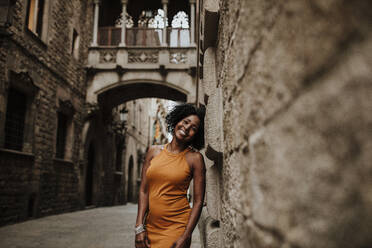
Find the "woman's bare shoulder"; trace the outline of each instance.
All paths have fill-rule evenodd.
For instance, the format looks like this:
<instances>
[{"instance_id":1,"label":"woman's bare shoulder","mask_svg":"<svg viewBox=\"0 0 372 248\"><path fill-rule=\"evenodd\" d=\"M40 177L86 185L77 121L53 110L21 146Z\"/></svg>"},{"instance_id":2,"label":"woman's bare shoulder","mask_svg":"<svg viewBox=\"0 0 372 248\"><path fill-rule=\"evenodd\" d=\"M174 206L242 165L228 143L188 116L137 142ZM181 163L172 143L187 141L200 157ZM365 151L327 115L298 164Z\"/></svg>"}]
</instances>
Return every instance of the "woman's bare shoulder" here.
<instances>
[{"instance_id":1,"label":"woman's bare shoulder","mask_svg":"<svg viewBox=\"0 0 372 248\"><path fill-rule=\"evenodd\" d=\"M189 152L187 152L185 157L187 161L190 164L194 167L195 166L203 166L204 164L204 159L202 154L197 150L192 148Z\"/></svg>"}]
</instances>

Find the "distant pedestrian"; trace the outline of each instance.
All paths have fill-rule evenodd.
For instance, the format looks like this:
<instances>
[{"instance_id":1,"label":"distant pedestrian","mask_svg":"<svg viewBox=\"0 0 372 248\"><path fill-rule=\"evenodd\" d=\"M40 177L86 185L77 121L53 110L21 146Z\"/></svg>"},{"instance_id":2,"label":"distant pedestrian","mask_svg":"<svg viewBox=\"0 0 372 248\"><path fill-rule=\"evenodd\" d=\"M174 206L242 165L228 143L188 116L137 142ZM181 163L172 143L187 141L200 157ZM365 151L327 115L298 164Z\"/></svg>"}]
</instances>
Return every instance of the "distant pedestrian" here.
<instances>
[{"instance_id":1,"label":"distant pedestrian","mask_svg":"<svg viewBox=\"0 0 372 248\"><path fill-rule=\"evenodd\" d=\"M166 117L166 122L168 126L168 130L173 136L172 140L169 144L149 147L142 170L141 184L140 188L137 218L135 230L136 233L135 242L135 248L190 248L192 233L199 219L201 212L204 199L205 189L205 166L203 156L197 151L204 147L204 118L205 112L204 108L198 108L190 104L182 104L174 107ZM187 191L193 178L193 207L191 210L187 197Z\"/></svg>"}]
</instances>

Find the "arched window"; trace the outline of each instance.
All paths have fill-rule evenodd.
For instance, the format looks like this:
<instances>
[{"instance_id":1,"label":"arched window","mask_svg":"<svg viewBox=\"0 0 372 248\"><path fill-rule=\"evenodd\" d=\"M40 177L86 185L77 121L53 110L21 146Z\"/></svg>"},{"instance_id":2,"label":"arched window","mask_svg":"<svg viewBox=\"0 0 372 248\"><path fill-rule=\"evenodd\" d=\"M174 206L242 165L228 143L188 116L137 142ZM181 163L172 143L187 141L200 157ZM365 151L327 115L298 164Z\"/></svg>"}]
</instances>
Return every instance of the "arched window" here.
<instances>
[{"instance_id":1,"label":"arched window","mask_svg":"<svg viewBox=\"0 0 372 248\"><path fill-rule=\"evenodd\" d=\"M164 28L164 10L158 8L157 13L154 17L149 20L148 27L153 28L160 29ZM168 25L168 19L166 24Z\"/></svg>"},{"instance_id":2,"label":"arched window","mask_svg":"<svg viewBox=\"0 0 372 248\"><path fill-rule=\"evenodd\" d=\"M172 24L172 28L181 28L188 29L189 27L189 19L187 15L184 11L180 11L173 17Z\"/></svg>"},{"instance_id":3,"label":"arched window","mask_svg":"<svg viewBox=\"0 0 372 248\"><path fill-rule=\"evenodd\" d=\"M185 47L190 45L190 38L189 23L189 19L187 14L183 11L179 11L173 18L172 23L172 29L170 35L170 44L168 44L172 47Z\"/></svg>"},{"instance_id":4,"label":"arched window","mask_svg":"<svg viewBox=\"0 0 372 248\"><path fill-rule=\"evenodd\" d=\"M157 29L161 29L164 28L164 12L162 9L158 9L155 13L150 10L146 11L144 9L141 14L138 21L138 26L141 27L145 27ZM167 26L168 24L168 19L167 21Z\"/></svg>"},{"instance_id":5,"label":"arched window","mask_svg":"<svg viewBox=\"0 0 372 248\"><path fill-rule=\"evenodd\" d=\"M134 25L133 19L127 12L126 14L126 28L132 28ZM122 23L122 14L120 14L120 16L116 19L115 23L115 27L121 27Z\"/></svg>"}]
</instances>

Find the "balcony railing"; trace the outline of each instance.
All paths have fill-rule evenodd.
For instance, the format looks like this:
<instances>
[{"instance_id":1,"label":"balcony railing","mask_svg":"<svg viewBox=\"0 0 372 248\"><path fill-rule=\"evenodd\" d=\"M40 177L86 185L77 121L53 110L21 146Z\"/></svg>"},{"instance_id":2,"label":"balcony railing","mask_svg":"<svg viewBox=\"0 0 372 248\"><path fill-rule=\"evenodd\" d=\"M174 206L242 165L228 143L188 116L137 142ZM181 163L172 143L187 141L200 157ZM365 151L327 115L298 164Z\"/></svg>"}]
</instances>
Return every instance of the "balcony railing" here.
<instances>
[{"instance_id":1,"label":"balcony railing","mask_svg":"<svg viewBox=\"0 0 372 248\"><path fill-rule=\"evenodd\" d=\"M163 33L161 29L138 28L137 28L128 28L130 29L126 29L126 45L129 46L142 46L149 47L160 46L162 42L162 33Z\"/></svg>"},{"instance_id":2,"label":"balcony railing","mask_svg":"<svg viewBox=\"0 0 372 248\"><path fill-rule=\"evenodd\" d=\"M162 45L163 33L163 29L145 28L127 28L125 38L125 45L128 46L151 47L158 47ZM173 47L186 47L190 46L190 29L174 28L167 28L167 36L166 38L168 46ZM121 41L121 27L100 27L98 35L98 44L101 46L118 46Z\"/></svg>"},{"instance_id":3,"label":"balcony railing","mask_svg":"<svg viewBox=\"0 0 372 248\"><path fill-rule=\"evenodd\" d=\"M121 28L113 27L101 27L99 28L98 37L98 44L101 46L118 46L121 40Z\"/></svg>"}]
</instances>

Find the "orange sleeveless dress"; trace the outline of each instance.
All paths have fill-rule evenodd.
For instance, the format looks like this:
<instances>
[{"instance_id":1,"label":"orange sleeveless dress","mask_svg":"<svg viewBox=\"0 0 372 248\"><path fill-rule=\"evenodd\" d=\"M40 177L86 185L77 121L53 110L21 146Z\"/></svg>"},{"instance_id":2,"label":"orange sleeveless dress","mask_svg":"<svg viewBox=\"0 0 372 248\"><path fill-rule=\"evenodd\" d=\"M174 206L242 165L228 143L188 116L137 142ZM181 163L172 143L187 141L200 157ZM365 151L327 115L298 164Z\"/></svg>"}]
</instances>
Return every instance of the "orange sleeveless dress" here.
<instances>
[{"instance_id":1,"label":"orange sleeveless dress","mask_svg":"<svg viewBox=\"0 0 372 248\"><path fill-rule=\"evenodd\" d=\"M188 221L191 210L187 198L187 191L192 178L190 168L184 156L191 148L186 148L183 152L176 154L169 152L166 145L159 154L152 159L146 173L149 195L149 211L146 220L146 227L151 248L168 248L183 234Z\"/></svg>"}]
</instances>

